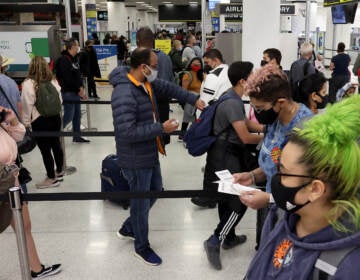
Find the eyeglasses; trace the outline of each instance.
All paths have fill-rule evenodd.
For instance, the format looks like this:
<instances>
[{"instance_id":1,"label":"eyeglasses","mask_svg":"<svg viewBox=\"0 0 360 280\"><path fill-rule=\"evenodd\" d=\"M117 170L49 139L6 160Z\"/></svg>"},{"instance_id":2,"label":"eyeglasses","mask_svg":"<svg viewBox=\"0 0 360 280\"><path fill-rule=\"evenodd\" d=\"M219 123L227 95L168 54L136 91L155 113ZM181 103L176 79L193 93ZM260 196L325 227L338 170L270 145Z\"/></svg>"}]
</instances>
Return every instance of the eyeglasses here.
<instances>
[{"instance_id":1,"label":"eyeglasses","mask_svg":"<svg viewBox=\"0 0 360 280\"><path fill-rule=\"evenodd\" d=\"M316 177L305 175L296 174L292 174L286 173L278 172L274 175L279 176L295 177L307 178L316 179L317 179Z\"/></svg>"},{"instance_id":2,"label":"eyeglasses","mask_svg":"<svg viewBox=\"0 0 360 280\"><path fill-rule=\"evenodd\" d=\"M280 171L280 166L278 163L277 168L277 173L275 175L279 176L296 177L305 178L318 179L317 177L306 175L299 174L283 173Z\"/></svg>"}]
</instances>

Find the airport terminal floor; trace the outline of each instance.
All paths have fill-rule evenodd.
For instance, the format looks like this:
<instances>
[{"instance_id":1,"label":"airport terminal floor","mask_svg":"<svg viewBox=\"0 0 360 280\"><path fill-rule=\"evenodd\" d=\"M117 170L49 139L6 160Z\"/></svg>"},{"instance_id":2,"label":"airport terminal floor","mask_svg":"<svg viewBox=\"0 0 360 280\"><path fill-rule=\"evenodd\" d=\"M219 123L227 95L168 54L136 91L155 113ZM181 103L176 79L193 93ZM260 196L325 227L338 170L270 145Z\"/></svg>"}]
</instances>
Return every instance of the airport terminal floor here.
<instances>
[{"instance_id":1,"label":"airport terminal floor","mask_svg":"<svg viewBox=\"0 0 360 280\"><path fill-rule=\"evenodd\" d=\"M203 241L211 235L218 221L217 209L201 209L191 203L189 199L159 199L150 212L149 224L150 228L149 237L152 248L163 258L163 263L157 267L148 266L134 256L133 241L118 238L116 232L130 212L108 201L70 201L48 202L29 202L32 225L32 230L41 260L46 264L62 263L62 273L48 278L59 280L75 280L150 279L183 279L242 279L252 258L255 254L255 241L256 211L249 209L237 227L236 234L246 234L248 238L247 242L230 250L220 252L223 270L217 271L210 267L203 246ZM38 148L24 156L24 165L31 171L33 180L28 185L29 193L90 192L100 191L100 176L101 162L105 156L115 152L115 141L113 137L89 137L91 144L73 144L70 137L66 137L66 153L68 166L74 166L79 170L74 174L66 177L59 187L41 190L35 189L35 184L45 178L45 171ZM178 141L176 136L172 136L171 144L167 146L167 157L160 160L165 190L193 190L202 188L202 178L201 167L204 163L204 158L192 158ZM16 238L13 229L9 228L1 234L0 251L0 280L21 280ZM113 131L111 105L90 105L92 125L100 131ZM112 88L107 85L98 89L101 100L110 100ZM179 105L173 103L171 116L181 121L182 111ZM86 125L85 114L82 121Z\"/></svg>"}]
</instances>

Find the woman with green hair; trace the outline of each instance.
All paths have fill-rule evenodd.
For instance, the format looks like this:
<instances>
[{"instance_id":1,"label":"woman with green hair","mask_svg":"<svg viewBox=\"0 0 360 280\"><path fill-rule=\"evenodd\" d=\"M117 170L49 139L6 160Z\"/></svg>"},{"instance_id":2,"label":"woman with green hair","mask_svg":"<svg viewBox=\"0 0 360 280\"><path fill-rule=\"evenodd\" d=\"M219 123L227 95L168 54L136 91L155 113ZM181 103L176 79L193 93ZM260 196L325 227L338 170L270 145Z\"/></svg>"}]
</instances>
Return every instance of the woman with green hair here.
<instances>
[{"instance_id":1,"label":"woman with green hair","mask_svg":"<svg viewBox=\"0 0 360 280\"><path fill-rule=\"evenodd\" d=\"M271 180L271 190L277 207L272 207L263 229L260 247L249 268L245 279L253 280L264 279L295 279L299 280L318 279L356 279L360 274L360 143L360 96L354 96L332 106L326 108L326 113L318 115L305 123L303 129L294 131L282 152L277 173ZM335 265L323 260L326 253L338 262ZM284 217L278 221L278 207L285 211ZM318 277L317 273L326 277Z\"/></svg>"}]
</instances>

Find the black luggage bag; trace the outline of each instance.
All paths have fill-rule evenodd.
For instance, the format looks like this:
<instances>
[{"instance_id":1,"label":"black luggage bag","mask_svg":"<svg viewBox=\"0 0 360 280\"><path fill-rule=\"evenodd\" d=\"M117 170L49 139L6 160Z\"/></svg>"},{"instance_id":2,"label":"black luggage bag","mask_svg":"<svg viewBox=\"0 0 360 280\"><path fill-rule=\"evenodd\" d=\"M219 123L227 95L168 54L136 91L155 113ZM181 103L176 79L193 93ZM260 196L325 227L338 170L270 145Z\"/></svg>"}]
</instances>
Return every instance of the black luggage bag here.
<instances>
[{"instance_id":1,"label":"black luggage bag","mask_svg":"<svg viewBox=\"0 0 360 280\"><path fill-rule=\"evenodd\" d=\"M129 186L127 180L123 176L120 168L117 162L118 156L111 154L106 157L102 162L102 171L100 175L101 179L101 192L110 192L125 191L129 191ZM129 208L130 204L129 200L114 199L110 199L110 201L114 202L122 206L125 210Z\"/></svg>"}]
</instances>

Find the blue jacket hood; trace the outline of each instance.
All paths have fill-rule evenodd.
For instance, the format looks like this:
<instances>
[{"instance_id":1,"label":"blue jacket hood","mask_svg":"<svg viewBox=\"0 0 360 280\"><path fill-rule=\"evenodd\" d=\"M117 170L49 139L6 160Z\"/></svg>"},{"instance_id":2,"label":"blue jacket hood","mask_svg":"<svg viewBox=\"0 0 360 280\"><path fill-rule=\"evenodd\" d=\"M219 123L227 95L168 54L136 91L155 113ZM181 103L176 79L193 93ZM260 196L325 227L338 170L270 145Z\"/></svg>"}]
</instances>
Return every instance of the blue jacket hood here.
<instances>
[{"instance_id":1,"label":"blue jacket hood","mask_svg":"<svg viewBox=\"0 0 360 280\"><path fill-rule=\"evenodd\" d=\"M357 247L345 257L337 268L336 273L332 279L337 280L342 280L355 279L354 276L360 274L360 267L353 264L359 263L360 257L360 230L355 230L348 233L338 232L330 225L312 234L299 238L296 233L296 224L300 217L295 214L285 214L284 217L277 222L279 216L279 212L275 206L270 210L263 228L260 247L250 265L245 280L271 279L286 280L290 279L305 280L312 279L315 264L323 251L334 251L343 249ZM354 228L345 215L341 218L348 229Z\"/></svg>"},{"instance_id":2,"label":"blue jacket hood","mask_svg":"<svg viewBox=\"0 0 360 280\"><path fill-rule=\"evenodd\" d=\"M360 230L351 232L347 233L337 231L330 225L315 233L307 236L303 238L298 238L296 234L294 234L295 230L295 226L297 221L299 217L295 214L290 215L286 214L284 223L285 231L294 242L294 245L305 249L322 251L325 250L330 250L339 249L347 247L360 246ZM348 229L352 229L353 225L349 223L347 219L344 217L341 219Z\"/></svg>"},{"instance_id":3,"label":"blue jacket hood","mask_svg":"<svg viewBox=\"0 0 360 280\"><path fill-rule=\"evenodd\" d=\"M121 66L117 67L111 72L109 76L109 80L110 84L114 87L119 84L124 83L129 83L129 79L128 79L127 75L129 71L129 68L125 66Z\"/></svg>"}]
</instances>

